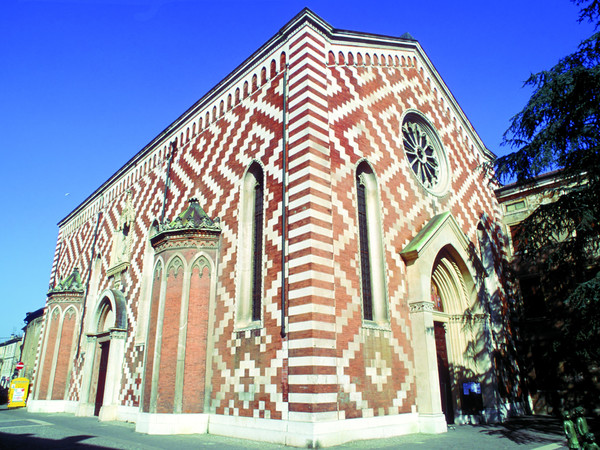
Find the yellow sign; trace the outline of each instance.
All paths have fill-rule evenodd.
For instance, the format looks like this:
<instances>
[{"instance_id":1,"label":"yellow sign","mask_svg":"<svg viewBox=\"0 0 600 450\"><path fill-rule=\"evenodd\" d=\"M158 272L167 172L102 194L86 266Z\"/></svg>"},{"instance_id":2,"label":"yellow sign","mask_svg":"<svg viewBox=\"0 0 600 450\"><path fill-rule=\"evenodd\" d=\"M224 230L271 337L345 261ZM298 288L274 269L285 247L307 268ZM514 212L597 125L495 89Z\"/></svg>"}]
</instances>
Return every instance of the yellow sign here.
<instances>
[{"instance_id":1,"label":"yellow sign","mask_svg":"<svg viewBox=\"0 0 600 450\"><path fill-rule=\"evenodd\" d=\"M8 400L9 398L8 408L18 407L22 407L26 406L26 402L28 394L30 380L26 378L16 378L10 381L9 393Z\"/></svg>"}]
</instances>

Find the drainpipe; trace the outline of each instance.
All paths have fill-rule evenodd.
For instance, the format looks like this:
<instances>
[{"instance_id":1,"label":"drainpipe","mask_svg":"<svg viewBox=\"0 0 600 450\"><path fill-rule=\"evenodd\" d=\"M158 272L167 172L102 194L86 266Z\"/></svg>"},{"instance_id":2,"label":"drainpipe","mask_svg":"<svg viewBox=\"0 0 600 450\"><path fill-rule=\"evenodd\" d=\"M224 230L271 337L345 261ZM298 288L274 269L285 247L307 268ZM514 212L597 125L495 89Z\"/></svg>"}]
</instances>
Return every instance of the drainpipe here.
<instances>
[{"instance_id":1,"label":"drainpipe","mask_svg":"<svg viewBox=\"0 0 600 450\"><path fill-rule=\"evenodd\" d=\"M166 175L165 186L163 201L163 205L161 214L159 222L161 225L164 220L166 209L166 204L168 192L170 181L170 171L172 160L175 154L177 145L177 139L171 142L171 151L169 157Z\"/></svg>"},{"instance_id":2,"label":"drainpipe","mask_svg":"<svg viewBox=\"0 0 600 450\"><path fill-rule=\"evenodd\" d=\"M95 256L95 249L98 235L99 227L102 216L102 210L103 202L101 202L98 213L96 223L93 240L92 247L92 252L88 272L85 288L85 293L83 298L82 315L81 313L80 327L77 346L76 358L78 358L80 353L80 347L81 337L83 332L84 320L86 309L87 297L89 293L89 286L93 269Z\"/></svg>"},{"instance_id":3,"label":"drainpipe","mask_svg":"<svg viewBox=\"0 0 600 450\"><path fill-rule=\"evenodd\" d=\"M285 293L286 281L285 273L286 255L285 249L286 241L286 206L286 180L287 158L287 76L288 64L285 65L283 77L283 104L282 127L282 227L281 254L282 254L281 265L281 338L285 338L286 334L285 317L286 297Z\"/></svg>"}]
</instances>

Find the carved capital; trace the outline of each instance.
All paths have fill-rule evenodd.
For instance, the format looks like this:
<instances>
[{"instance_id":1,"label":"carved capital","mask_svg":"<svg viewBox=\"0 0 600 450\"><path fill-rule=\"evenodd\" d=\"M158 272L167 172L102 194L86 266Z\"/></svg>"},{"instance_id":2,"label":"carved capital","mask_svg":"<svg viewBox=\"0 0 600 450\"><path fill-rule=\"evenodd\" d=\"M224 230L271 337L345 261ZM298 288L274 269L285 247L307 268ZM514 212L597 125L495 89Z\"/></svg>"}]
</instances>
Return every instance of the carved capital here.
<instances>
[{"instance_id":1,"label":"carved capital","mask_svg":"<svg viewBox=\"0 0 600 450\"><path fill-rule=\"evenodd\" d=\"M419 302L414 302L409 304L409 309L410 313L434 312L434 303L430 301L421 301Z\"/></svg>"},{"instance_id":2,"label":"carved capital","mask_svg":"<svg viewBox=\"0 0 600 450\"><path fill-rule=\"evenodd\" d=\"M127 331L122 329L111 328L109 331L111 340L118 340L116 339L122 340L126 339L127 333Z\"/></svg>"}]
</instances>

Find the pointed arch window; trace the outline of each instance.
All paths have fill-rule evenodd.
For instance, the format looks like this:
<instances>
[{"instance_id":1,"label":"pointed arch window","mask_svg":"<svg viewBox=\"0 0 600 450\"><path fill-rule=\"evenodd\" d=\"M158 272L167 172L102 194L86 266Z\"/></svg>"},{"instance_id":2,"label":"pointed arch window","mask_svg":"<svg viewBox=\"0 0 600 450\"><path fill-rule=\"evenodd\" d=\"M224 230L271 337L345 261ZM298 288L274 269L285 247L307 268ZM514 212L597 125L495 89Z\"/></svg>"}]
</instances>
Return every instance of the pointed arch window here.
<instances>
[{"instance_id":1,"label":"pointed arch window","mask_svg":"<svg viewBox=\"0 0 600 450\"><path fill-rule=\"evenodd\" d=\"M373 322L379 325L384 325L388 322L387 299L387 291L385 275L385 267L380 207L376 176L367 162L363 162L358 166L356 174L357 196L357 210L359 234L359 246L361 273L361 289L363 309L363 319L367 322Z\"/></svg>"},{"instance_id":2,"label":"pointed arch window","mask_svg":"<svg viewBox=\"0 0 600 450\"><path fill-rule=\"evenodd\" d=\"M254 187L253 197L254 195L253 234L253 240L252 244L253 252L253 262L252 299L252 321L260 320L261 316L261 302L262 260L263 209L263 185L262 174L261 172Z\"/></svg>"},{"instance_id":3,"label":"pointed arch window","mask_svg":"<svg viewBox=\"0 0 600 450\"><path fill-rule=\"evenodd\" d=\"M238 249L239 264L238 289L238 296L236 308L236 323L238 328L244 328L260 322L262 306L262 283L263 249L264 181L263 170L259 164L254 162L249 168L244 177L241 195L240 222L240 229Z\"/></svg>"}]
</instances>

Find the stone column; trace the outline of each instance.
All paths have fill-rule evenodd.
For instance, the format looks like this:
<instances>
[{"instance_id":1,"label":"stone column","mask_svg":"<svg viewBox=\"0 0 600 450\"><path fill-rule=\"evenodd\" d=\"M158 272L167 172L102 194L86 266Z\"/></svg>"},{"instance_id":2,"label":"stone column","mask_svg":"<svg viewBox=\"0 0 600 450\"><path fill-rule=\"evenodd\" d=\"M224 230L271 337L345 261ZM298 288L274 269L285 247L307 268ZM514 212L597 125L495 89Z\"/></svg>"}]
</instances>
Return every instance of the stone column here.
<instances>
[{"instance_id":1,"label":"stone column","mask_svg":"<svg viewBox=\"0 0 600 450\"><path fill-rule=\"evenodd\" d=\"M419 414L420 431L424 433L439 433L447 431L445 417L442 411L440 392L433 318L433 302L427 301L414 301L409 303L411 318L415 358L417 394L417 410Z\"/></svg>"},{"instance_id":2,"label":"stone column","mask_svg":"<svg viewBox=\"0 0 600 450\"><path fill-rule=\"evenodd\" d=\"M103 405L98 416L100 421L112 421L117 419L118 400L123 369L123 363L125 350L126 332L125 330L110 329L110 345L107 368Z\"/></svg>"},{"instance_id":3,"label":"stone column","mask_svg":"<svg viewBox=\"0 0 600 450\"><path fill-rule=\"evenodd\" d=\"M77 416L92 416L94 412L94 403L89 400L90 389L92 383L94 362L97 343L97 336L87 336L84 349L85 347L84 361L82 373L82 381L80 395L80 400L77 412L76 413Z\"/></svg>"}]
</instances>

